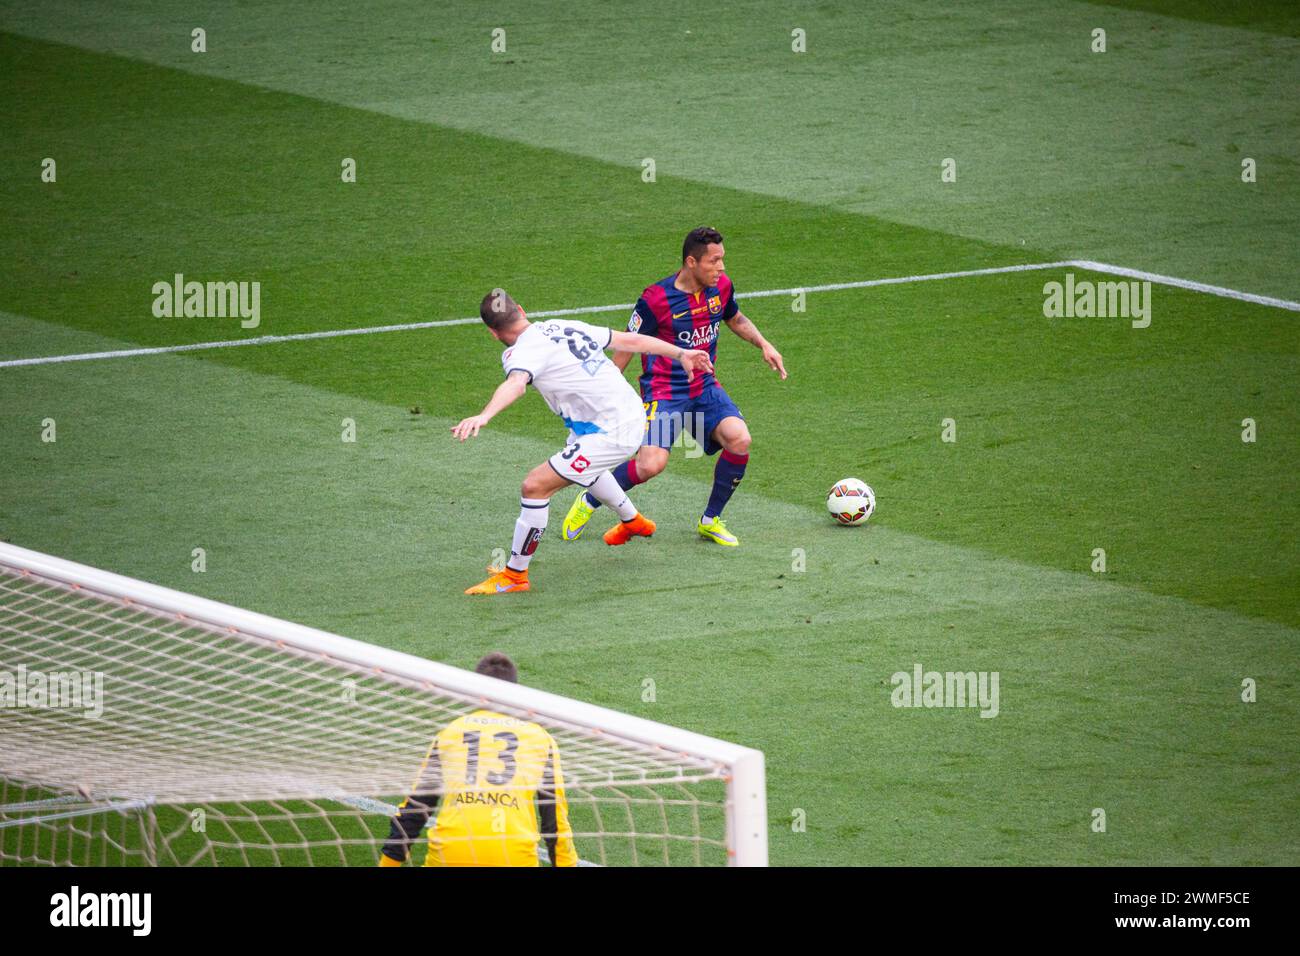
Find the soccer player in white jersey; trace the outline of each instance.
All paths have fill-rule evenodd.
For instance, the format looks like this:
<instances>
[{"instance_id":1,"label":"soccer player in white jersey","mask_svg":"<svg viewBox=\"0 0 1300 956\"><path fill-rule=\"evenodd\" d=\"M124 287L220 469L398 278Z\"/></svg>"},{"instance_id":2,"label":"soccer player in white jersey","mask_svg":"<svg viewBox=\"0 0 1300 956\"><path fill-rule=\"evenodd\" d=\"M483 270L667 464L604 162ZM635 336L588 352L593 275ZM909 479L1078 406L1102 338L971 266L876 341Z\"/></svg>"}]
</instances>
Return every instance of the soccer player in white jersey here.
<instances>
[{"instance_id":1,"label":"soccer player in white jersey","mask_svg":"<svg viewBox=\"0 0 1300 956\"><path fill-rule=\"evenodd\" d=\"M476 435L492 418L522 396L530 383L569 429L567 446L529 472L521 487L521 510L514 529L511 554L503 568L491 568L488 579L466 590L466 594L495 594L529 590L528 566L548 522L549 499L568 484L578 484L617 513L621 521L604 535L609 545L622 545L635 536L651 536L656 525L638 512L609 471L636 454L645 434L645 415L640 398L605 354L606 349L660 355L682 364L688 377L712 372L710 357L704 351L684 349L664 340L566 319L531 323L520 306L499 288L483 298L479 313L493 337L507 346L501 358L506 377L480 414L463 419L450 430L461 441Z\"/></svg>"}]
</instances>

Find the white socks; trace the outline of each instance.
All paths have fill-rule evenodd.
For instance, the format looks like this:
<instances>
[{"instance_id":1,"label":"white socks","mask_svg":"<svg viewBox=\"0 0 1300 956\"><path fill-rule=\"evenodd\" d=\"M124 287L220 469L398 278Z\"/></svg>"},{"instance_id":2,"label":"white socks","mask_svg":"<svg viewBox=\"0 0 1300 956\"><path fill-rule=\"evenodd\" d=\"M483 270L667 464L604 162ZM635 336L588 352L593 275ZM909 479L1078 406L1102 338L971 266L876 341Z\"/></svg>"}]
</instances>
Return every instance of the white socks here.
<instances>
[{"instance_id":1,"label":"white socks","mask_svg":"<svg viewBox=\"0 0 1300 956\"><path fill-rule=\"evenodd\" d=\"M539 499L521 498L521 511L516 523L512 541L512 552L506 566L513 571L526 571L532 556L536 550L548 522L549 506L549 499Z\"/></svg>"},{"instance_id":2,"label":"white socks","mask_svg":"<svg viewBox=\"0 0 1300 956\"><path fill-rule=\"evenodd\" d=\"M606 471L599 476L588 489L591 495L605 505L614 509L618 514L621 521L629 521L636 516L637 510L610 471Z\"/></svg>"},{"instance_id":3,"label":"white socks","mask_svg":"<svg viewBox=\"0 0 1300 956\"><path fill-rule=\"evenodd\" d=\"M519 572L526 571L547 525L549 516L549 499L520 498L520 514L516 521L512 542L511 555L506 564L507 568ZM622 521L631 521L637 514L637 510L610 471L606 471L599 476L587 490L603 504L613 509Z\"/></svg>"}]
</instances>

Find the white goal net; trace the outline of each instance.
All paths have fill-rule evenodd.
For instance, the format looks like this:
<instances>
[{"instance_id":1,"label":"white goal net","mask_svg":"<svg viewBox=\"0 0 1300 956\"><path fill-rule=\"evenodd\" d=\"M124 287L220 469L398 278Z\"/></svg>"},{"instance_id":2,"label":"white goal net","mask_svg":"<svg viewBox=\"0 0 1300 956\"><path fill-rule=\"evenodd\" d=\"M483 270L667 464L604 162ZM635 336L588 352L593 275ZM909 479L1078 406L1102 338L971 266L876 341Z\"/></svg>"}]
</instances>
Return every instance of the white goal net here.
<instances>
[{"instance_id":1,"label":"white goal net","mask_svg":"<svg viewBox=\"0 0 1300 956\"><path fill-rule=\"evenodd\" d=\"M377 865L398 805L412 789L435 735L458 719L481 710L537 724L556 742L573 848L583 863L598 865L764 865L767 861L764 764L759 751L403 654L0 543L0 865ZM411 866L424 862L428 839L408 841ZM539 804L556 795L535 788L520 798ZM544 827L537 854L546 860Z\"/></svg>"}]
</instances>

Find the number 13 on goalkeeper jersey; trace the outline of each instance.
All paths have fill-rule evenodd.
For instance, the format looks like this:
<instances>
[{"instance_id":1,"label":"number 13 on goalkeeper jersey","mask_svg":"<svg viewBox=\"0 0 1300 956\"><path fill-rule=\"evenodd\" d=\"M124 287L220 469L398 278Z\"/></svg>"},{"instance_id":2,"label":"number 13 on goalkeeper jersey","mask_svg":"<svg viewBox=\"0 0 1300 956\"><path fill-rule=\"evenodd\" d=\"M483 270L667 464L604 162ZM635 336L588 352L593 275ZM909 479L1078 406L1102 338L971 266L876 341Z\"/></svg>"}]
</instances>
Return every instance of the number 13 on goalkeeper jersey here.
<instances>
[{"instance_id":1,"label":"number 13 on goalkeeper jersey","mask_svg":"<svg viewBox=\"0 0 1300 956\"><path fill-rule=\"evenodd\" d=\"M538 845L543 842L552 866L576 866L578 861L570 826L558 749L551 734L536 724L482 708L451 723L435 737L414 786L394 817L379 865L396 867L406 861L410 848L435 810L438 816L430 831L425 866L539 866Z\"/></svg>"}]
</instances>

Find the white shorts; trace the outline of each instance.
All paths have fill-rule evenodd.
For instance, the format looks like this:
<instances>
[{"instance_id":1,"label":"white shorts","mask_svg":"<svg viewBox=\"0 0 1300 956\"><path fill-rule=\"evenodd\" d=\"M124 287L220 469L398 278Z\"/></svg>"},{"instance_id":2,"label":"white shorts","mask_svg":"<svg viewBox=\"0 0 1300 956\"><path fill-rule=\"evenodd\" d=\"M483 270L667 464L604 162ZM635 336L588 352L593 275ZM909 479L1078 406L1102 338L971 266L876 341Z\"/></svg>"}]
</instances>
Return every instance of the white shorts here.
<instances>
[{"instance_id":1,"label":"white shorts","mask_svg":"<svg viewBox=\"0 0 1300 956\"><path fill-rule=\"evenodd\" d=\"M640 447L643 428L639 426L634 430L625 430L636 437L610 435L602 432L579 436L570 431L568 445L548 460L554 471L564 479L585 488L590 487L601 474L634 457Z\"/></svg>"}]
</instances>

